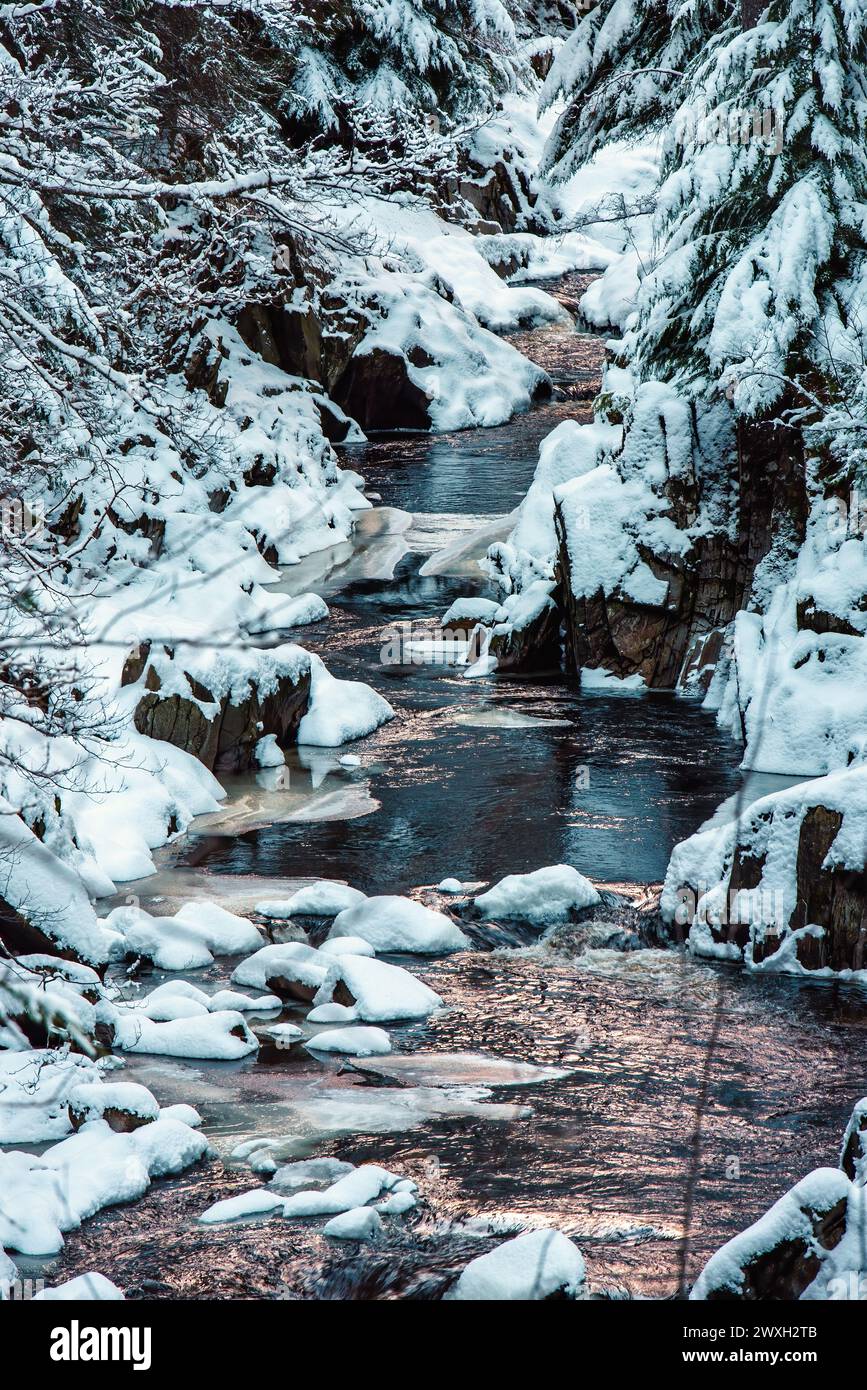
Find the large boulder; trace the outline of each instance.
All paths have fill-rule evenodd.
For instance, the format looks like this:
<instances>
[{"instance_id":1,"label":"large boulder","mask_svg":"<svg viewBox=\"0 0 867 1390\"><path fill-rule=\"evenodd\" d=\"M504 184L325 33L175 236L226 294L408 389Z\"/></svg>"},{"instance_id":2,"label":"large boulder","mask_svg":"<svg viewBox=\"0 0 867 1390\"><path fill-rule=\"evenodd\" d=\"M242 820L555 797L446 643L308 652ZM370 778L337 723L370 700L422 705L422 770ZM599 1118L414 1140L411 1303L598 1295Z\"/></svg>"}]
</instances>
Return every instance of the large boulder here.
<instances>
[{"instance_id":1,"label":"large boulder","mask_svg":"<svg viewBox=\"0 0 867 1390\"><path fill-rule=\"evenodd\" d=\"M137 685L141 691L132 716L138 732L181 748L195 756L213 772L242 772L256 766L256 745L265 735L272 735L283 750L297 741L298 728L309 707L311 682L309 657L297 648L282 648L289 658L281 662L278 653L268 653L258 672L253 667L240 678L214 667L214 679L196 672L194 656L181 665L169 648L144 643L124 663L122 686Z\"/></svg>"}]
</instances>

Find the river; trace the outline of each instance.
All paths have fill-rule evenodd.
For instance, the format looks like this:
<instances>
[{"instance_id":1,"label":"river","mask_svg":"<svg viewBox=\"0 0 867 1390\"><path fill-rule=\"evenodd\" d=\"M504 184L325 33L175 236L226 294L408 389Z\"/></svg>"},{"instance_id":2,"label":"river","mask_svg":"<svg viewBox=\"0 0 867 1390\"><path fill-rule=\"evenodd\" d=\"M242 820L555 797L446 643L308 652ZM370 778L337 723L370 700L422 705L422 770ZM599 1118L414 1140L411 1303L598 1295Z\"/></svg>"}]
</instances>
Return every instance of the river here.
<instances>
[{"instance_id":1,"label":"river","mask_svg":"<svg viewBox=\"0 0 867 1390\"><path fill-rule=\"evenodd\" d=\"M569 929L543 947L528 933L491 930L458 956L401 960L441 994L447 1007L427 1023L390 1028L395 1050L380 1075L294 1050L273 1061L214 1064L130 1056L125 1074L152 1087L161 1102L190 1101L200 1108L216 1157L126 1208L103 1213L69 1236L61 1256L32 1271L59 1277L94 1268L144 1297L436 1298L471 1256L504 1232L540 1223L560 1226L580 1242L595 1296L669 1296L678 1288L687 1187L695 1180L688 1273L813 1166L835 1163L845 1122L867 1079L863 993L847 985L749 976L738 968L697 963L679 949L616 950ZM343 879L369 893L407 893L447 909L434 885L448 875L474 884L564 861L624 895L627 927L652 900L674 843L698 828L741 784L738 749L697 702L667 694L581 689L556 671L467 681L459 666L395 661L390 638L397 623L429 637L454 597L493 594L475 561L489 540L502 537L532 477L540 441L562 418L587 418L603 350L599 341L562 324L517 339L555 377L555 399L501 427L446 436L386 436L346 451L377 505L361 521L354 543L306 559L281 581L291 593L313 588L327 599L331 617L299 634L337 676L366 680L391 700L397 718L350 750L295 750L284 773L228 780L228 805L162 854L158 876L129 887L154 911L206 894L240 910L318 876ZM369 1248L324 1240L310 1224L273 1219L202 1228L194 1218L211 1202L259 1182L231 1150L256 1137L271 1139L278 1158L314 1153L382 1164L419 1182L420 1206ZM527 1086L490 1066L491 1058L555 1068L554 1076ZM722 1017L718 1046L709 1061L700 1151L693 1140L714 1013ZM209 988L226 982L232 961L189 976ZM575 277L555 287L566 303L582 289ZM753 779L753 793L772 788L775 779Z\"/></svg>"}]
</instances>

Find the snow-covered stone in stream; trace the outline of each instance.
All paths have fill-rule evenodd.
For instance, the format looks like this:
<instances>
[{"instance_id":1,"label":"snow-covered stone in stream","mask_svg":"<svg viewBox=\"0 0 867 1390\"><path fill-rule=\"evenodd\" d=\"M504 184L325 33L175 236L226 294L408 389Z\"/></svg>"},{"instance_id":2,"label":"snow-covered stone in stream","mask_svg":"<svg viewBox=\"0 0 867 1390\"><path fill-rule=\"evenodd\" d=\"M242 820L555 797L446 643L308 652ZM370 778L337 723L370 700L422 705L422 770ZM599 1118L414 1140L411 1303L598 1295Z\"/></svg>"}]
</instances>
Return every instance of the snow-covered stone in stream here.
<instances>
[{"instance_id":1,"label":"snow-covered stone in stream","mask_svg":"<svg viewBox=\"0 0 867 1390\"><path fill-rule=\"evenodd\" d=\"M235 1060L255 1052L259 1045L240 1012L232 1011L208 1013L205 1017L185 1018L158 1024L138 1012L120 1014L116 1026L115 1045L122 1051L206 1060Z\"/></svg>"},{"instance_id":2,"label":"snow-covered stone in stream","mask_svg":"<svg viewBox=\"0 0 867 1390\"><path fill-rule=\"evenodd\" d=\"M867 1096L857 1102L850 1117L844 1137L841 1150L840 1167L852 1181L861 1186L867 1187Z\"/></svg>"},{"instance_id":3,"label":"snow-covered stone in stream","mask_svg":"<svg viewBox=\"0 0 867 1390\"><path fill-rule=\"evenodd\" d=\"M330 936L319 946L319 951L323 956L331 958L346 955L354 955L372 957L376 956L376 951L372 944L360 936Z\"/></svg>"},{"instance_id":4,"label":"snow-covered stone in stream","mask_svg":"<svg viewBox=\"0 0 867 1390\"><path fill-rule=\"evenodd\" d=\"M105 1276L97 1272L87 1272L52 1288L44 1288L34 1295L33 1301L123 1301L125 1297L122 1291Z\"/></svg>"},{"instance_id":5,"label":"snow-covered stone in stream","mask_svg":"<svg viewBox=\"0 0 867 1390\"><path fill-rule=\"evenodd\" d=\"M182 924L185 930L189 929L201 934L207 945L215 956L242 954L256 950L262 943L262 935L258 928L246 918L230 912L218 903L204 899L187 902L176 914L173 921Z\"/></svg>"},{"instance_id":6,"label":"snow-covered stone in stream","mask_svg":"<svg viewBox=\"0 0 867 1390\"><path fill-rule=\"evenodd\" d=\"M309 708L299 724L298 743L326 747L335 747L368 734L395 715L389 703L369 686L361 682L340 680L331 675L318 657L311 655L311 690Z\"/></svg>"},{"instance_id":7,"label":"snow-covered stone in stream","mask_svg":"<svg viewBox=\"0 0 867 1390\"><path fill-rule=\"evenodd\" d=\"M366 1163L340 1178L323 1191L300 1191L285 1200L284 1213L287 1217L307 1217L340 1213L365 1205L379 1197L383 1191L391 1191L401 1178L376 1165Z\"/></svg>"},{"instance_id":8,"label":"snow-covered stone in stream","mask_svg":"<svg viewBox=\"0 0 867 1390\"><path fill-rule=\"evenodd\" d=\"M254 749L254 760L259 767L264 769L285 766L285 756L283 751L277 743L276 734L267 734L258 740Z\"/></svg>"},{"instance_id":9,"label":"snow-covered stone in stream","mask_svg":"<svg viewBox=\"0 0 867 1390\"><path fill-rule=\"evenodd\" d=\"M133 1006L136 1012L156 1023L173 1022L180 1019L206 1016L210 1012L207 1004L185 994L175 993L170 986L160 986L144 997L135 1001Z\"/></svg>"},{"instance_id":10,"label":"snow-covered stone in stream","mask_svg":"<svg viewBox=\"0 0 867 1390\"><path fill-rule=\"evenodd\" d=\"M356 1008L339 1004L333 1002L320 1005L312 1009L306 1016L306 1021L313 1024L334 1023L350 1023L356 1021L358 1016ZM374 954L370 950L369 955Z\"/></svg>"},{"instance_id":11,"label":"snow-covered stone in stream","mask_svg":"<svg viewBox=\"0 0 867 1390\"><path fill-rule=\"evenodd\" d=\"M278 1209L282 1210L286 1199L277 1191L273 1191L269 1188L257 1188L229 1198L218 1201L204 1211L198 1218L199 1223L210 1224L264 1215L269 1215Z\"/></svg>"},{"instance_id":12,"label":"snow-covered stone in stream","mask_svg":"<svg viewBox=\"0 0 867 1390\"><path fill-rule=\"evenodd\" d=\"M357 906L346 909L337 916L329 934L329 939L357 936L367 941L377 951L400 951L424 954L435 954L463 949L469 946L466 936L450 918L409 898L385 895L372 897Z\"/></svg>"},{"instance_id":13,"label":"snow-covered stone in stream","mask_svg":"<svg viewBox=\"0 0 867 1390\"><path fill-rule=\"evenodd\" d=\"M861 885L867 839L867 765L857 764L850 768L792 786L751 803L738 818L711 824L674 847L659 904L664 921L689 927L689 948L697 955L745 961L751 969L818 975L861 973L865 967L860 939L849 925L863 914L866 894Z\"/></svg>"},{"instance_id":14,"label":"snow-covered stone in stream","mask_svg":"<svg viewBox=\"0 0 867 1390\"><path fill-rule=\"evenodd\" d=\"M363 1057L386 1054L391 1052L391 1042L387 1033L382 1029L375 1027L354 1026L348 1028L324 1030L316 1034L307 1041L306 1047L312 1051L345 1053L349 1055Z\"/></svg>"},{"instance_id":15,"label":"snow-covered stone in stream","mask_svg":"<svg viewBox=\"0 0 867 1390\"><path fill-rule=\"evenodd\" d=\"M498 603L490 599L462 597L454 601L441 619L441 626L474 625L478 622L494 623L501 610Z\"/></svg>"},{"instance_id":16,"label":"snow-covered stone in stream","mask_svg":"<svg viewBox=\"0 0 867 1390\"><path fill-rule=\"evenodd\" d=\"M413 1190L405 1189L395 1189L385 1200L376 1204L375 1210L385 1215L402 1215L417 1205L417 1198Z\"/></svg>"},{"instance_id":17,"label":"snow-covered stone in stream","mask_svg":"<svg viewBox=\"0 0 867 1390\"><path fill-rule=\"evenodd\" d=\"M303 1037L303 1030L296 1025L289 1023L276 1023L260 1028L258 1034L261 1044L270 1044L276 1051L288 1050Z\"/></svg>"},{"instance_id":18,"label":"snow-covered stone in stream","mask_svg":"<svg viewBox=\"0 0 867 1390\"><path fill-rule=\"evenodd\" d=\"M256 905L256 912L268 918L277 919L288 919L295 915L334 916L346 909L363 902L366 895L351 886L331 880L320 880L298 891L288 899L275 901L267 900Z\"/></svg>"},{"instance_id":19,"label":"snow-covered stone in stream","mask_svg":"<svg viewBox=\"0 0 867 1390\"><path fill-rule=\"evenodd\" d=\"M36 1049L27 1052L11 1051L0 1052L0 1144L32 1143L58 1139L69 1133L71 1126L67 1105L70 1094L83 1082L91 1082L98 1087L101 1081L101 1072L95 1063L85 1056L60 1050Z\"/></svg>"},{"instance_id":20,"label":"snow-covered stone in stream","mask_svg":"<svg viewBox=\"0 0 867 1390\"><path fill-rule=\"evenodd\" d=\"M549 1229L539 1229L520 1235L470 1262L446 1297L455 1300L484 1301L514 1301L543 1300L558 1294L574 1299L581 1298L585 1291L585 1263L579 1248L562 1232Z\"/></svg>"},{"instance_id":21,"label":"snow-covered stone in stream","mask_svg":"<svg viewBox=\"0 0 867 1390\"><path fill-rule=\"evenodd\" d=\"M76 1129L92 1119L104 1119L112 1129L121 1132L131 1131L143 1124L153 1122L160 1115L160 1108L154 1096L144 1085L131 1082L80 1083L69 1093L68 1104L71 1121Z\"/></svg>"},{"instance_id":22,"label":"snow-covered stone in stream","mask_svg":"<svg viewBox=\"0 0 867 1390\"><path fill-rule=\"evenodd\" d=\"M236 967L231 977L233 983L274 992L286 997L311 997L324 984L331 962L313 948L297 941L263 947Z\"/></svg>"},{"instance_id":23,"label":"snow-covered stone in stream","mask_svg":"<svg viewBox=\"0 0 867 1390\"><path fill-rule=\"evenodd\" d=\"M282 1008L282 1002L276 995L268 994L251 997L232 990L226 989L216 992L209 1000L208 1007L211 1012L229 1010L262 1013L271 1012Z\"/></svg>"},{"instance_id":24,"label":"snow-covered stone in stream","mask_svg":"<svg viewBox=\"0 0 867 1390\"><path fill-rule=\"evenodd\" d=\"M185 904L174 917L154 916L133 904L115 908L102 923L108 933L113 933L112 959L122 959L130 954L151 959L158 968L171 971L199 968L211 963L215 955L239 954L257 949L262 940L261 934L249 920L232 914L215 902L202 900Z\"/></svg>"},{"instance_id":25,"label":"snow-covered stone in stream","mask_svg":"<svg viewBox=\"0 0 867 1390\"><path fill-rule=\"evenodd\" d=\"M458 895L462 894L464 890L461 881L453 877L447 877L442 880L436 885L437 891L452 895Z\"/></svg>"},{"instance_id":26,"label":"snow-covered stone in stream","mask_svg":"<svg viewBox=\"0 0 867 1390\"><path fill-rule=\"evenodd\" d=\"M41 1155L13 1151L0 1154L0 1246L29 1255L50 1255L62 1249L64 1232L78 1227L83 1220L110 1205L131 1201L143 1195L152 1179L178 1173L203 1157L208 1147L206 1139L187 1125L161 1114L158 1119L130 1133L114 1133L104 1121L94 1120Z\"/></svg>"},{"instance_id":27,"label":"snow-covered stone in stream","mask_svg":"<svg viewBox=\"0 0 867 1390\"><path fill-rule=\"evenodd\" d=\"M194 1107L185 1103L177 1103L160 1108L160 1118L175 1120L192 1128L199 1128L203 1122L202 1117Z\"/></svg>"},{"instance_id":28,"label":"snow-covered stone in stream","mask_svg":"<svg viewBox=\"0 0 867 1390\"><path fill-rule=\"evenodd\" d=\"M756 1222L722 1246L704 1266L689 1295L695 1301L714 1297L791 1299L800 1297L814 1281L824 1262L832 1257L839 1261L841 1232L848 1223L850 1197L856 1193L863 1203L864 1189L855 1187L840 1169L820 1168L807 1175L779 1200ZM863 1210L855 1224L863 1231Z\"/></svg>"},{"instance_id":29,"label":"snow-covered stone in stream","mask_svg":"<svg viewBox=\"0 0 867 1390\"><path fill-rule=\"evenodd\" d=\"M322 1235L335 1239L344 1239L360 1241L374 1240L382 1231L381 1217L376 1209L368 1207L358 1207L332 1217L322 1229Z\"/></svg>"},{"instance_id":30,"label":"snow-covered stone in stream","mask_svg":"<svg viewBox=\"0 0 867 1390\"><path fill-rule=\"evenodd\" d=\"M572 913L597 904L600 900L599 893L588 880L570 865L557 865L543 868L527 874L506 876L485 893L475 897L474 905L484 918L491 919L501 918L524 921L537 925L543 925L567 919Z\"/></svg>"},{"instance_id":31,"label":"snow-covered stone in stream","mask_svg":"<svg viewBox=\"0 0 867 1390\"><path fill-rule=\"evenodd\" d=\"M285 1193L292 1193L299 1190L309 1190L318 1186L325 1188L354 1171L356 1165L330 1157L323 1157L303 1160L283 1165L275 1170L271 1183L272 1188Z\"/></svg>"},{"instance_id":32,"label":"snow-covered stone in stream","mask_svg":"<svg viewBox=\"0 0 867 1390\"><path fill-rule=\"evenodd\" d=\"M340 765L349 768L356 768L361 766L361 759L358 755L352 754L347 754L341 756L338 760Z\"/></svg>"},{"instance_id":33,"label":"snow-covered stone in stream","mask_svg":"<svg viewBox=\"0 0 867 1390\"><path fill-rule=\"evenodd\" d=\"M386 1022L396 1020L425 1018L442 1006L442 1000L436 993L403 968L379 960L352 956L342 956L333 961L326 981L315 1002L328 1003L333 990L338 983L344 984L356 1003L357 1016L367 1022Z\"/></svg>"}]
</instances>

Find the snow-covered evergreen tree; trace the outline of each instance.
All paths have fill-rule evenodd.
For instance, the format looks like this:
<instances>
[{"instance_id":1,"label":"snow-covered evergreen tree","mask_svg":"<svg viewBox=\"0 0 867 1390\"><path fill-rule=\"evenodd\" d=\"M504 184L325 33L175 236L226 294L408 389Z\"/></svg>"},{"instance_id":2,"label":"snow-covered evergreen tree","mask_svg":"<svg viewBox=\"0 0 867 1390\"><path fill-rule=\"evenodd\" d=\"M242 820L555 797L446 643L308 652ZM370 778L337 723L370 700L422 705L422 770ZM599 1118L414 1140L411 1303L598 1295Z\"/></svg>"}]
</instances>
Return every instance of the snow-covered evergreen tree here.
<instances>
[{"instance_id":1,"label":"snow-covered evergreen tree","mask_svg":"<svg viewBox=\"0 0 867 1390\"><path fill-rule=\"evenodd\" d=\"M810 403L792 384L809 378L809 391L828 406L836 398L840 370L861 357L857 344L865 325L863 277L867 181L867 9L851 0L772 0L756 28L717 38L691 67L686 99L676 111L667 143L660 203L661 257L641 288L641 322L630 346L642 373L681 381L700 394L708 385L723 384L739 413L755 418L771 412L785 396L793 407Z\"/></svg>"},{"instance_id":2,"label":"snow-covered evergreen tree","mask_svg":"<svg viewBox=\"0 0 867 1390\"><path fill-rule=\"evenodd\" d=\"M664 125L684 99L685 77L712 38L740 23L740 0L603 0L587 10L557 55L541 93L542 109L565 103L545 150L545 168L559 178L567 178L604 146L614 140L642 139Z\"/></svg>"}]
</instances>

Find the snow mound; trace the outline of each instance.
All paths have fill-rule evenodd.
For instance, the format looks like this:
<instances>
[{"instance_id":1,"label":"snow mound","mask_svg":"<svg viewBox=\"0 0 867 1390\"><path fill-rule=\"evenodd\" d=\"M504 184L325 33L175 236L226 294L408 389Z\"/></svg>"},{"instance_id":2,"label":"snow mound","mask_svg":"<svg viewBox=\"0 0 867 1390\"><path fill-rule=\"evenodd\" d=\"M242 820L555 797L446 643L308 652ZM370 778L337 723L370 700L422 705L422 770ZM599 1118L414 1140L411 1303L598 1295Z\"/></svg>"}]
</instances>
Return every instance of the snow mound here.
<instances>
[{"instance_id":1,"label":"snow mound","mask_svg":"<svg viewBox=\"0 0 867 1390\"><path fill-rule=\"evenodd\" d=\"M347 936L362 937L377 951L405 951L422 954L434 954L466 948L470 944L463 932L446 916L410 899L398 896L376 896L343 911L337 917L328 936L332 940Z\"/></svg>"},{"instance_id":2,"label":"snow mound","mask_svg":"<svg viewBox=\"0 0 867 1390\"><path fill-rule=\"evenodd\" d=\"M298 984L305 988L318 990L325 981L330 962L315 949L299 942L290 942L263 947L236 967L231 977L233 983L260 989L270 989L269 982L279 980Z\"/></svg>"},{"instance_id":3,"label":"snow mound","mask_svg":"<svg viewBox=\"0 0 867 1390\"><path fill-rule=\"evenodd\" d=\"M585 1263L579 1248L566 1236L557 1230L541 1229L520 1235L470 1262L446 1297L453 1300L488 1301L539 1301L560 1293L572 1299L580 1298L585 1290Z\"/></svg>"},{"instance_id":4,"label":"snow mound","mask_svg":"<svg viewBox=\"0 0 867 1390\"><path fill-rule=\"evenodd\" d=\"M95 1063L81 1054L45 1049L35 1049L27 1052L0 1052L0 1144L32 1143L58 1139L68 1134L71 1126L68 1111L68 1099L83 1082L92 1083L87 1089L99 1089L101 1074Z\"/></svg>"},{"instance_id":5,"label":"snow mound","mask_svg":"<svg viewBox=\"0 0 867 1390\"><path fill-rule=\"evenodd\" d=\"M256 912L266 917L281 920L290 918L294 915L335 916L339 913L364 901L366 894L346 884L329 880L320 880L296 892L290 898L280 901L269 900L256 904Z\"/></svg>"},{"instance_id":6,"label":"snow mound","mask_svg":"<svg viewBox=\"0 0 867 1390\"><path fill-rule=\"evenodd\" d=\"M384 1022L396 1020L425 1018L442 1005L440 997L410 973L402 968L378 960L353 956L342 956L332 963L332 968L321 992L323 997L316 1002L327 1003L338 980L343 982L355 1000L358 1018L370 1022Z\"/></svg>"},{"instance_id":7,"label":"snow mound","mask_svg":"<svg viewBox=\"0 0 867 1390\"><path fill-rule=\"evenodd\" d=\"M175 971L199 968L211 964L215 955L232 955L256 950L262 940L261 934L249 920L232 914L218 904L204 900L186 904L172 917L153 916L135 905L126 905L114 909L101 923L111 944L111 959L116 960L135 955L148 958L160 969Z\"/></svg>"},{"instance_id":8,"label":"snow mound","mask_svg":"<svg viewBox=\"0 0 867 1390\"><path fill-rule=\"evenodd\" d=\"M322 1234L333 1239L346 1239L364 1241L375 1239L382 1231L381 1217L376 1209L367 1207L359 1207L337 1215L330 1219L323 1228Z\"/></svg>"},{"instance_id":9,"label":"snow mound","mask_svg":"<svg viewBox=\"0 0 867 1390\"><path fill-rule=\"evenodd\" d=\"M116 1111L136 1119L143 1123L156 1120L160 1112L160 1107L151 1092L141 1084L129 1082L111 1082L107 1083L87 1083L76 1085L69 1094L68 1105L81 1123L94 1119L103 1119L106 1111Z\"/></svg>"},{"instance_id":10,"label":"snow mound","mask_svg":"<svg viewBox=\"0 0 867 1390\"><path fill-rule=\"evenodd\" d=\"M366 735L394 716L394 711L389 703L369 686L361 682L339 680L331 675L318 657L311 655L311 687L309 707L298 728L298 743L323 747L336 747Z\"/></svg>"},{"instance_id":11,"label":"snow mound","mask_svg":"<svg viewBox=\"0 0 867 1390\"><path fill-rule=\"evenodd\" d=\"M601 900L598 892L588 880L570 865L558 865L543 868L523 875L508 875L486 892L475 898L474 906L487 919L503 918L524 921L534 924L547 924L567 919L571 913L596 904Z\"/></svg>"},{"instance_id":12,"label":"snow mound","mask_svg":"<svg viewBox=\"0 0 867 1390\"><path fill-rule=\"evenodd\" d=\"M131 1201L143 1195L152 1179L178 1173L204 1157L208 1147L205 1138L187 1125L164 1115L130 1133L115 1133L103 1120L93 1120L40 1156L16 1151L0 1154L0 1245L30 1255L52 1255L63 1247L63 1232L77 1228L83 1220L110 1205Z\"/></svg>"},{"instance_id":13,"label":"snow mound","mask_svg":"<svg viewBox=\"0 0 867 1390\"><path fill-rule=\"evenodd\" d=\"M125 1296L117 1286L106 1277L97 1272L87 1272L52 1288L46 1288L34 1295L33 1301L123 1301Z\"/></svg>"},{"instance_id":14,"label":"snow mound","mask_svg":"<svg viewBox=\"0 0 867 1390\"><path fill-rule=\"evenodd\" d=\"M359 1026L346 1028L325 1030L318 1033L308 1040L306 1046L312 1051L344 1053L355 1056L365 1056L382 1055L391 1052L391 1042L387 1033L381 1028Z\"/></svg>"},{"instance_id":15,"label":"snow mound","mask_svg":"<svg viewBox=\"0 0 867 1390\"><path fill-rule=\"evenodd\" d=\"M114 1044L122 1051L206 1060L236 1060L257 1051L258 1044L240 1012L233 1011L209 1013L206 1017L193 1017L158 1023L137 1012L118 1016Z\"/></svg>"}]
</instances>

